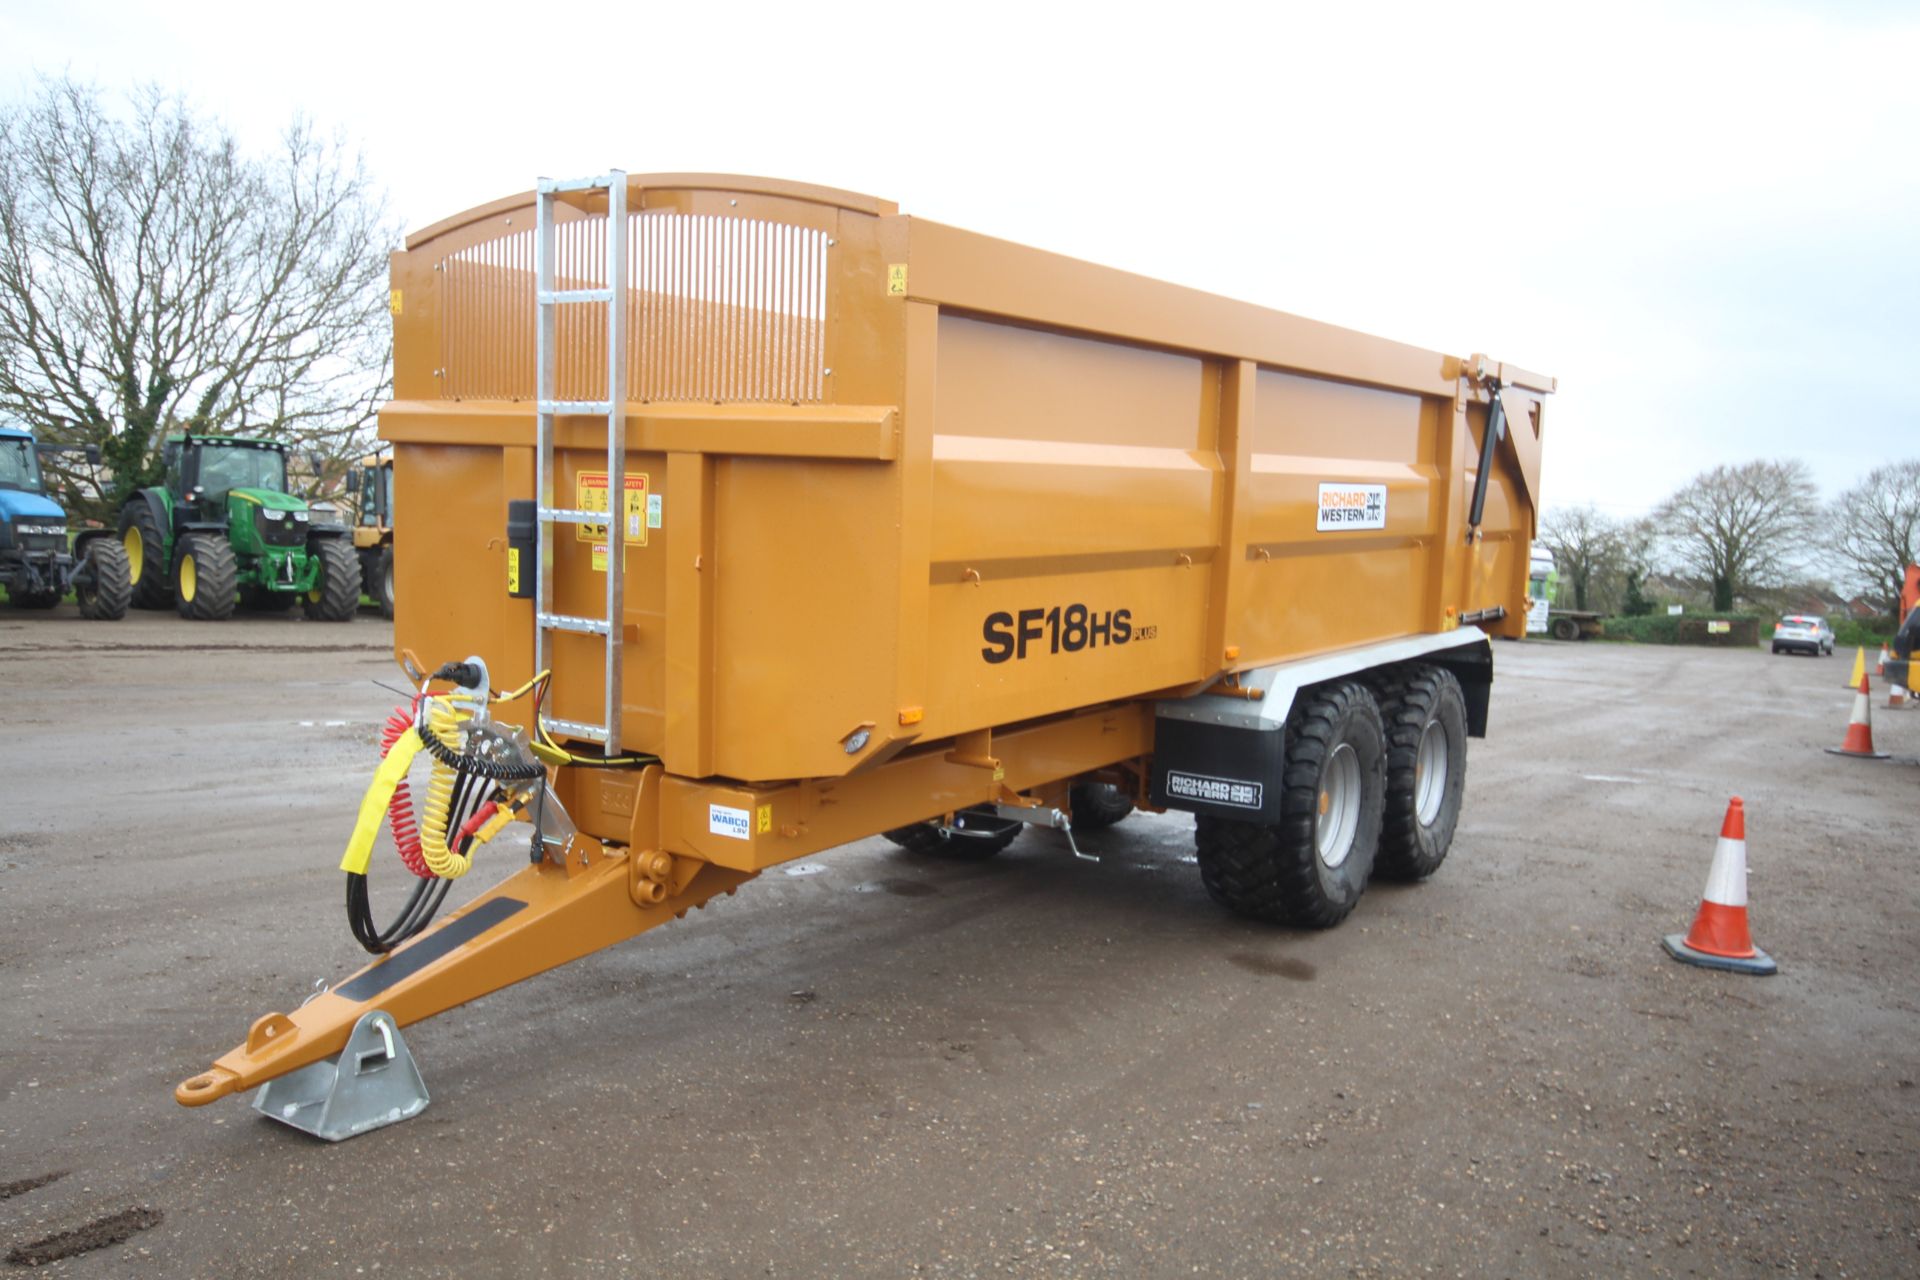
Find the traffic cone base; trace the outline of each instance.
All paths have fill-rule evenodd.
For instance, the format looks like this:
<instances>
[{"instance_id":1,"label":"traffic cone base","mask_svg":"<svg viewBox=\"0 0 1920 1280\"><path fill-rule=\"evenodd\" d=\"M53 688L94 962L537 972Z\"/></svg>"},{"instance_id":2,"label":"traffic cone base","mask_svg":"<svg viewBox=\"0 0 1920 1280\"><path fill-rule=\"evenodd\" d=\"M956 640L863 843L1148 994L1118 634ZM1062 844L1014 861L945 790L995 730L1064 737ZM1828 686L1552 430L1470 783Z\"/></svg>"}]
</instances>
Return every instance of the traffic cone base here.
<instances>
[{"instance_id":1,"label":"traffic cone base","mask_svg":"<svg viewBox=\"0 0 1920 1280\"><path fill-rule=\"evenodd\" d=\"M1856 683L1856 694L1849 722L1841 746L1824 748L1830 754L1859 758L1888 759L1888 753L1877 751L1874 747L1870 723L1870 683L1863 674Z\"/></svg>"},{"instance_id":2,"label":"traffic cone base","mask_svg":"<svg viewBox=\"0 0 1920 1280\"><path fill-rule=\"evenodd\" d=\"M1671 934L1663 937L1662 946L1669 955L1681 962L1707 968L1759 976L1777 975L1778 965L1768 954L1757 948L1752 948L1753 954L1747 957L1723 956L1697 950L1687 944L1684 934Z\"/></svg>"},{"instance_id":3,"label":"traffic cone base","mask_svg":"<svg viewBox=\"0 0 1920 1280\"><path fill-rule=\"evenodd\" d=\"M1696 966L1762 976L1778 972L1773 959L1753 945L1748 927L1744 810L1743 802L1737 797L1730 801L1707 881L1693 925L1687 934L1665 935L1661 945L1676 960Z\"/></svg>"}]
</instances>

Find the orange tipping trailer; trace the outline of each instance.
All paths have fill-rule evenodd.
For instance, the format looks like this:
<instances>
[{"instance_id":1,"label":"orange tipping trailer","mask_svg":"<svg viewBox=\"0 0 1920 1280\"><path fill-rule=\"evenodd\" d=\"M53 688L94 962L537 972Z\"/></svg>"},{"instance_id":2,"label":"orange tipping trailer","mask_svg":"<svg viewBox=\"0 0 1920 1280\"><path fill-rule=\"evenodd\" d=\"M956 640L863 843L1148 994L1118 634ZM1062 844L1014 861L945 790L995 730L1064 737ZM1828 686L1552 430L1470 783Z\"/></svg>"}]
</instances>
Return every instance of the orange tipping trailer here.
<instances>
[{"instance_id":1,"label":"orange tipping trailer","mask_svg":"<svg viewBox=\"0 0 1920 1280\"><path fill-rule=\"evenodd\" d=\"M491 892L292 1013L259 1019L245 1042L176 1092L196 1105L336 1055L370 1014L404 1025L645 930L772 866L880 832L920 853L986 857L1031 824L1071 831L1118 820L1134 805L1193 810L1206 887L1230 910L1321 926L1345 916L1370 875L1420 876L1439 865L1457 822L1467 737L1485 733L1492 635L1523 635L1547 378L1496 361L1428 351L901 215L892 203L815 186L735 176L613 174L509 197L424 229L391 258L395 396L379 420L395 456L397 646L435 663L469 654L533 696L491 703L489 733L451 731L442 751L537 755L551 782L495 795L505 810L540 823L529 863Z\"/></svg>"}]
</instances>

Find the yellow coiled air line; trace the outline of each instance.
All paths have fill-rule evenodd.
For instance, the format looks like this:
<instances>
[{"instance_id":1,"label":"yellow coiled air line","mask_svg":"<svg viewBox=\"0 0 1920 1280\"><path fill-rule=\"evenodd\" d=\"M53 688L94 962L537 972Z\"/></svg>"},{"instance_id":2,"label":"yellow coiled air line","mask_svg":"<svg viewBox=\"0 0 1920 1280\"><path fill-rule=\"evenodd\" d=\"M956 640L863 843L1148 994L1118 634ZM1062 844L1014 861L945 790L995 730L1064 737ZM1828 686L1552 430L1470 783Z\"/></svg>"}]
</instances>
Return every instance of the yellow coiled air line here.
<instances>
[{"instance_id":1,"label":"yellow coiled air line","mask_svg":"<svg viewBox=\"0 0 1920 1280\"><path fill-rule=\"evenodd\" d=\"M428 867L436 876L453 880L467 873L472 863L472 855L455 853L447 844L449 818L455 781L455 770L436 755L433 759L421 827L421 853ZM426 731L451 753L457 755L462 751L460 723L469 717L438 697L426 700Z\"/></svg>"}]
</instances>

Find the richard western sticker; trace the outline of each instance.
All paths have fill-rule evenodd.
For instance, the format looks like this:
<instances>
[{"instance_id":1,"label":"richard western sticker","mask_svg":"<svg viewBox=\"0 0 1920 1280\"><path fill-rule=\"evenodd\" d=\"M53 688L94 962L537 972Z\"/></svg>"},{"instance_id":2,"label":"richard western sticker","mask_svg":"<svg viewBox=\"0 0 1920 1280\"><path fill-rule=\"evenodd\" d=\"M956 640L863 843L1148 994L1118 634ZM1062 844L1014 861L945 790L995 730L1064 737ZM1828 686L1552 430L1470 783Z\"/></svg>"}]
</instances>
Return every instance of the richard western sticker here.
<instances>
[{"instance_id":1,"label":"richard western sticker","mask_svg":"<svg viewBox=\"0 0 1920 1280\"><path fill-rule=\"evenodd\" d=\"M1386 525L1387 488L1384 484L1343 484L1323 483L1318 486L1317 531L1384 529Z\"/></svg>"}]
</instances>

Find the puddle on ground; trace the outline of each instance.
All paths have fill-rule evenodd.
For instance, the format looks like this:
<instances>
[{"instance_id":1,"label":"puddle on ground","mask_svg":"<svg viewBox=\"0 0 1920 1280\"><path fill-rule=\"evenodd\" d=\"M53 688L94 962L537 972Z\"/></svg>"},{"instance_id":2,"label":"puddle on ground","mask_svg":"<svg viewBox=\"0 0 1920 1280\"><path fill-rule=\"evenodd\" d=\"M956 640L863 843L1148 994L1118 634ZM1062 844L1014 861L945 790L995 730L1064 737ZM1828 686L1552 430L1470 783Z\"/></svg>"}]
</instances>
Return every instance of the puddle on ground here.
<instances>
[{"instance_id":1,"label":"puddle on ground","mask_svg":"<svg viewBox=\"0 0 1920 1280\"><path fill-rule=\"evenodd\" d=\"M1267 976L1278 976L1297 981L1312 981L1318 974L1315 966L1301 959L1282 956L1273 956L1252 952L1235 952L1228 955L1229 962L1235 966L1249 972Z\"/></svg>"},{"instance_id":2,"label":"puddle on ground","mask_svg":"<svg viewBox=\"0 0 1920 1280\"><path fill-rule=\"evenodd\" d=\"M866 882L855 886L854 892L868 893L879 892L910 898L930 896L940 892L938 886L921 881L906 879L889 879L880 881Z\"/></svg>"}]
</instances>

